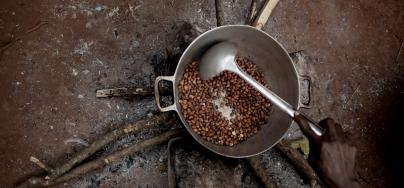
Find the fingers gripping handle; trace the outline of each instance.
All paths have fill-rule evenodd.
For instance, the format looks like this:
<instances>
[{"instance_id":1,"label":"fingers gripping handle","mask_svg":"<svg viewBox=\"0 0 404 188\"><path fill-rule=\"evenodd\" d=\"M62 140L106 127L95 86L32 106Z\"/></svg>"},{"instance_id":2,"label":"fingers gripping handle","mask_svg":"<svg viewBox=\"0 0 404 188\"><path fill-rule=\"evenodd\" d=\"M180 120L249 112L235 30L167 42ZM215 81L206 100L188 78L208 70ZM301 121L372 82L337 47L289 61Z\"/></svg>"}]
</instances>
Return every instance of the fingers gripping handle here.
<instances>
[{"instance_id":1,"label":"fingers gripping handle","mask_svg":"<svg viewBox=\"0 0 404 188\"><path fill-rule=\"evenodd\" d=\"M315 121L306 115L298 111L296 111L294 116L299 115L304 118L305 122L306 120L308 124L310 129L315 135L320 136L324 135L325 131L324 128L323 128Z\"/></svg>"},{"instance_id":2,"label":"fingers gripping handle","mask_svg":"<svg viewBox=\"0 0 404 188\"><path fill-rule=\"evenodd\" d=\"M176 111L176 104L174 100L174 103L172 105L165 107L161 107L160 102L159 86L159 82L163 80L173 82L174 85L174 76L158 76L155 81L154 88L155 99L157 104L157 106L161 112L172 111Z\"/></svg>"}]
</instances>

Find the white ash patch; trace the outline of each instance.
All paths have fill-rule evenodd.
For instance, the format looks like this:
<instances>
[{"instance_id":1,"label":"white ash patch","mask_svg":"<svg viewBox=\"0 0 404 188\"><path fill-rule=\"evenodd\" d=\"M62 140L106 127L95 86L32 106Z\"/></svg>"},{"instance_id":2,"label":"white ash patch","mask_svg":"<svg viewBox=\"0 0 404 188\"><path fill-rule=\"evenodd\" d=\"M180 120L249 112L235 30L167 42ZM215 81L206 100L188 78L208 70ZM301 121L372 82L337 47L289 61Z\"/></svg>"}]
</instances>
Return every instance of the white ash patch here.
<instances>
[{"instance_id":1,"label":"white ash patch","mask_svg":"<svg viewBox=\"0 0 404 188\"><path fill-rule=\"evenodd\" d=\"M76 48L75 46L74 53L77 54L83 55L86 54L92 54L92 51L91 53L90 48L94 43L93 41L87 42L82 39L81 38L79 44Z\"/></svg>"},{"instance_id":2,"label":"white ash patch","mask_svg":"<svg viewBox=\"0 0 404 188\"><path fill-rule=\"evenodd\" d=\"M87 70L82 71L83 74L88 75L86 74L90 73L90 71L86 69Z\"/></svg>"},{"instance_id":3,"label":"white ash patch","mask_svg":"<svg viewBox=\"0 0 404 188\"><path fill-rule=\"evenodd\" d=\"M226 105L226 99L225 101L226 93L227 92L222 92L224 91L220 92L218 98L214 100L212 100L212 102L217 110L218 110L225 119L229 121L235 118L234 113L232 116L233 108L231 107Z\"/></svg>"},{"instance_id":4,"label":"white ash patch","mask_svg":"<svg viewBox=\"0 0 404 188\"><path fill-rule=\"evenodd\" d=\"M110 18L116 15L119 15L119 7L117 7L113 8L107 15L107 18Z\"/></svg>"},{"instance_id":5,"label":"white ash patch","mask_svg":"<svg viewBox=\"0 0 404 188\"><path fill-rule=\"evenodd\" d=\"M64 144L66 145L73 144L80 145L86 147L90 146L89 145L89 143L83 139L74 137L75 138L71 138L64 140Z\"/></svg>"}]
</instances>

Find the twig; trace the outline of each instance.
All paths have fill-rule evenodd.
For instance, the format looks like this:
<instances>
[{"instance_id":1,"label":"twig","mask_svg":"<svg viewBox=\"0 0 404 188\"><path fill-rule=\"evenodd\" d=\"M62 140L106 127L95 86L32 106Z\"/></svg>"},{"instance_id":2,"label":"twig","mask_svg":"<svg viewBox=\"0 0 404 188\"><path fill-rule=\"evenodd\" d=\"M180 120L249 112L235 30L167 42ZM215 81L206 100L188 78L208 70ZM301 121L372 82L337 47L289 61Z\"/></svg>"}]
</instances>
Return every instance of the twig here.
<instances>
[{"instance_id":1,"label":"twig","mask_svg":"<svg viewBox=\"0 0 404 188\"><path fill-rule=\"evenodd\" d=\"M360 177L358 178L367 184L370 185L371 183L365 178L360 174L362 173L357 172L357 176Z\"/></svg>"},{"instance_id":2,"label":"twig","mask_svg":"<svg viewBox=\"0 0 404 188\"><path fill-rule=\"evenodd\" d=\"M168 188L173 188L177 187L177 182L175 166L175 143L181 140L183 140L183 137L177 137L169 140L167 149L168 157L167 156L168 169L167 173L168 179Z\"/></svg>"},{"instance_id":3,"label":"twig","mask_svg":"<svg viewBox=\"0 0 404 188\"><path fill-rule=\"evenodd\" d=\"M111 97L127 97L146 96L150 96L154 94L154 90L151 88L133 87L129 87L127 88L119 88L105 89L97 90L96 93L96 97L100 98ZM172 92L171 93L172 90L166 87L160 87L160 94L165 95L171 94Z\"/></svg>"},{"instance_id":4,"label":"twig","mask_svg":"<svg viewBox=\"0 0 404 188\"><path fill-rule=\"evenodd\" d=\"M357 87L356 88L350 97L348 98L347 102L345 102L344 106L343 104L343 109L346 109L347 104L349 104L349 103L353 97L357 92L359 88L359 86Z\"/></svg>"},{"instance_id":5,"label":"twig","mask_svg":"<svg viewBox=\"0 0 404 188\"><path fill-rule=\"evenodd\" d=\"M108 133L101 138L92 143L91 145L80 152L77 155L61 166L52 170L50 174L48 174L49 180L51 181L57 178L72 169L76 165L80 163L87 158L103 147L107 144L130 133L134 134L140 131L140 130L153 127L168 121L170 117L169 113L160 113L149 118L138 121L112 131Z\"/></svg>"},{"instance_id":6,"label":"twig","mask_svg":"<svg viewBox=\"0 0 404 188\"><path fill-rule=\"evenodd\" d=\"M274 188L278 186L276 184L272 179L267 173L263 167L257 156L252 157L246 158L247 161L252 168L254 172L254 173L262 183L263 184L265 188Z\"/></svg>"},{"instance_id":7,"label":"twig","mask_svg":"<svg viewBox=\"0 0 404 188\"><path fill-rule=\"evenodd\" d=\"M15 42L22 40L22 39L25 35L35 31L39 29L42 26L46 24L48 24L48 22L46 21L42 21L40 22L31 28L24 32L24 34L20 36L18 36L14 38L10 41L0 48L0 54L2 53L14 44L15 44Z\"/></svg>"},{"instance_id":8,"label":"twig","mask_svg":"<svg viewBox=\"0 0 404 188\"><path fill-rule=\"evenodd\" d=\"M160 135L130 146L106 156L84 164L75 168L69 172L61 176L54 180L45 180L41 178L34 178L30 179L30 183L34 185L48 186L67 181L73 178L80 177L85 174L89 172L118 161L136 152L149 147L167 142L170 139L179 135L183 132L183 129L176 129L164 133Z\"/></svg>"},{"instance_id":9,"label":"twig","mask_svg":"<svg viewBox=\"0 0 404 188\"><path fill-rule=\"evenodd\" d=\"M404 39L402 39L401 42L401 44L396 56L395 61L397 63L398 63L401 53L402 50L404 46Z\"/></svg>"},{"instance_id":10,"label":"twig","mask_svg":"<svg viewBox=\"0 0 404 188\"><path fill-rule=\"evenodd\" d=\"M257 0L252 0L251 3L249 14L245 23L245 24L250 25L252 24L256 16L257 12Z\"/></svg>"},{"instance_id":11,"label":"twig","mask_svg":"<svg viewBox=\"0 0 404 188\"><path fill-rule=\"evenodd\" d=\"M252 25L258 29L262 29L262 28L266 23L273 10L279 1L280 0L267 0L257 17Z\"/></svg>"},{"instance_id":12,"label":"twig","mask_svg":"<svg viewBox=\"0 0 404 188\"><path fill-rule=\"evenodd\" d=\"M42 26L48 24L48 22L46 21L40 21L39 23L26 31L25 34L28 34L37 30Z\"/></svg>"},{"instance_id":13,"label":"twig","mask_svg":"<svg viewBox=\"0 0 404 188\"><path fill-rule=\"evenodd\" d=\"M217 26L222 26L224 23L224 19L223 4L223 0L215 0L215 6L216 14Z\"/></svg>"},{"instance_id":14,"label":"twig","mask_svg":"<svg viewBox=\"0 0 404 188\"><path fill-rule=\"evenodd\" d=\"M313 187L318 181L319 183L318 178L315 172L301 153L295 149L291 148L287 142L288 141L282 141L278 143L275 147L276 150L281 154L289 159L292 164L296 167L298 172L306 178L307 178L311 187Z\"/></svg>"},{"instance_id":15,"label":"twig","mask_svg":"<svg viewBox=\"0 0 404 188\"><path fill-rule=\"evenodd\" d=\"M30 161L34 163L38 166L43 169L47 172L50 173L52 172L52 168L51 168L41 161L35 157L31 156L30 159Z\"/></svg>"},{"instance_id":16,"label":"twig","mask_svg":"<svg viewBox=\"0 0 404 188\"><path fill-rule=\"evenodd\" d=\"M10 47L16 42L22 39L16 37L16 38L13 39L0 48L0 54L1 54Z\"/></svg>"}]
</instances>

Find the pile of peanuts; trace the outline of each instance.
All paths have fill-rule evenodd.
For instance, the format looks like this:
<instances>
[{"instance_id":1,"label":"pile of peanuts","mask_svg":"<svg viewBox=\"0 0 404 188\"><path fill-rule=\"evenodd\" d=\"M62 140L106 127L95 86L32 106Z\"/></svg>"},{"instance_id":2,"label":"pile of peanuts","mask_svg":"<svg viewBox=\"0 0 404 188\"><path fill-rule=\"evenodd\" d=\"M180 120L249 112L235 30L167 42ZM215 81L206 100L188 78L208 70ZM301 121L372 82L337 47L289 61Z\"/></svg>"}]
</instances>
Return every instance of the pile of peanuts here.
<instances>
[{"instance_id":1,"label":"pile of peanuts","mask_svg":"<svg viewBox=\"0 0 404 188\"><path fill-rule=\"evenodd\" d=\"M179 101L182 113L187 123L195 132L206 140L215 144L222 145L232 146L245 140L255 134L266 121L270 111L270 102L246 82L234 73L226 71L217 76L208 80L202 80L199 75L198 68L198 62L194 60L187 68L179 84ZM237 65L256 80L268 88L265 82L263 73L258 70L255 64L248 59L241 57L236 57Z\"/></svg>"}]
</instances>

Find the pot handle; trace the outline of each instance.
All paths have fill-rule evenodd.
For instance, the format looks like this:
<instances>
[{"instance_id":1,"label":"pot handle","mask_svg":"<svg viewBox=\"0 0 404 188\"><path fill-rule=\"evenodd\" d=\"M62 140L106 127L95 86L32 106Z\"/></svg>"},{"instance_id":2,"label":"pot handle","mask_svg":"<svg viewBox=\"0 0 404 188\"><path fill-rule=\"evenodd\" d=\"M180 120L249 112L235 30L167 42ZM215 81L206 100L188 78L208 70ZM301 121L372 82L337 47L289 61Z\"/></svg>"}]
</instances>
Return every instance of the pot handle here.
<instances>
[{"instance_id":1,"label":"pot handle","mask_svg":"<svg viewBox=\"0 0 404 188\"><path fill-rule=\"evenodd\" d=\"M161 107L160 102L159 86L159 82L163 80L173 82L174 85L174 76L158 76L155 81L154 88L155 99L157 104L157 106L161 112L174 111L176 111L176 105L175 100L173 104L166 107Z\"/></svg>"},{"instance_id":2,"label":"pot handle","mask_svg":"<svg viewBox=\"0 0 404 188\"><path fill-rule=\"evenodd\" d=\"M312 106L311 99L312 101L312 81L310 77L306 75L299 75L299 82L301 93L299 93L299 108L303 108L310 109Z\"/></svg>"}]
</instances>

